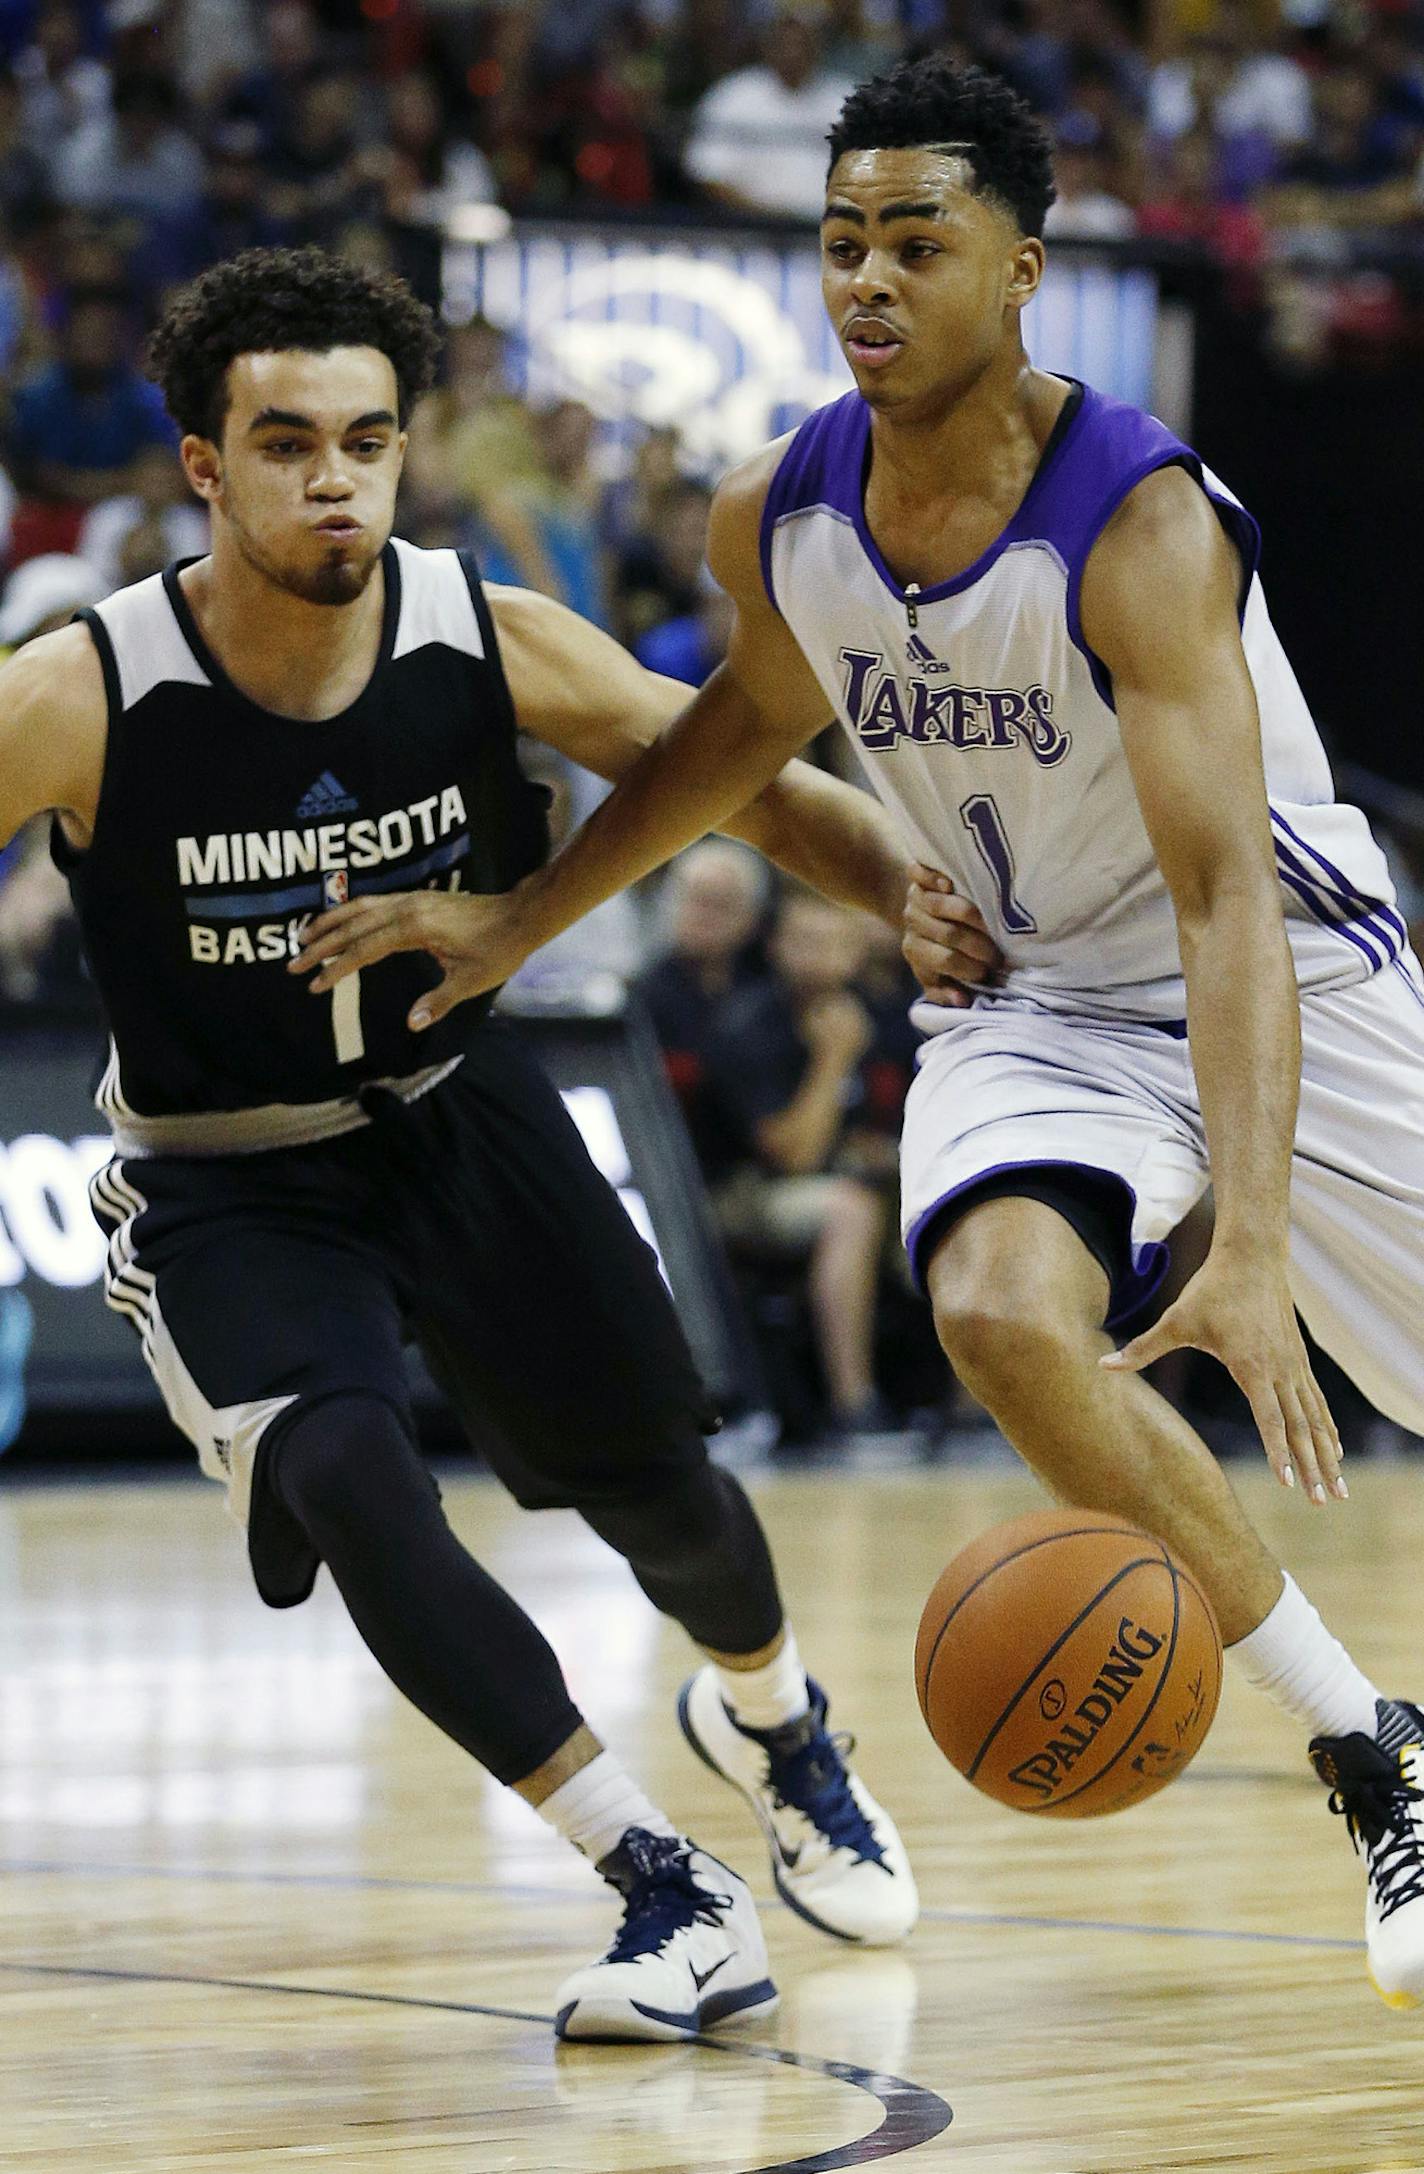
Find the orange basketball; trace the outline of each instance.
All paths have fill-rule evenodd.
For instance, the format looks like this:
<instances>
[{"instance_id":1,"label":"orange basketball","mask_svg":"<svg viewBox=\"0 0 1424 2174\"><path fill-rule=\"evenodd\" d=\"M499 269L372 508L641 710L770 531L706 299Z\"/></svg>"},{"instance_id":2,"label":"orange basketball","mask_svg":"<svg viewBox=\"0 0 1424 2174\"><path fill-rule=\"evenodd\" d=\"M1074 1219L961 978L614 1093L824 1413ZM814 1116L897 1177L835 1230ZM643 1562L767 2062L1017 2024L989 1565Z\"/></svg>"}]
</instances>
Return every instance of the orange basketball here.
<instances>
[{"instance_id":1,"label":"orange basketball","mask_svg":"<svg viewBox=\"0 0 1424 2174\"><path fill-rule=\"evenodd\" d=\"M940 1750L974 1786L1014 1809L1069 1818L1103 1815L1140 1801L1173 1780L1195 1755L1214 1717L1221 1687L1223 1651L1212 1607L1194 1578L1157 1539L1122 1519L1095 1512L1049 1508L991 1528L959 1553L942 1573L925 1604L917 1640L915 1672L921 1711Z\"/></svg>"}]
</instances>

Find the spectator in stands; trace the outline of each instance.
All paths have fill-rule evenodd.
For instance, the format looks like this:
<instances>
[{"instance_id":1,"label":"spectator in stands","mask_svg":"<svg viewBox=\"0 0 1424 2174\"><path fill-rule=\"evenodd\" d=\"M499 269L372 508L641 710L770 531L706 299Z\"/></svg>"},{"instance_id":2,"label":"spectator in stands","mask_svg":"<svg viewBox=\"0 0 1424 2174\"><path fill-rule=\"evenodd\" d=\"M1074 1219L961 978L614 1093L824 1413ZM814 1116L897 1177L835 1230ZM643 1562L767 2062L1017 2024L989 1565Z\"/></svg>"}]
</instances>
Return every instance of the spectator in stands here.
<instances>
[{"instance_id":1,"label":"spectator in stands","mask_svg":"<svg viewBox=\"0 0 1424 2174\"><path fill-rule=\"evenodd\" d=\"M708 571L700 579L698 596L693 610L674 616L651 628L635 645L635 653L646 668L694 686L701 686L727 654L734 619L729 599Z\"/></svg>"},{"instance_id":2,"label":"spectator in stands","mask_svg":"<svg viewBox=\"0 0 1424 2174\"><path fill-rule=\"evenodd\" d=\"M169 445L154 444L143 449L129 467L130 490L99 502L85 516L78 535L77 552L103 583L105 594L181 558L201 556L209 549L209 517L190 492L180 463Z\"/></svg>"},{"instance_id":3,"label":"spectator in stands","mask_svg":"<svg viewBox=\"0 0 1424 2174\"><path fill-rule=\"evenodd\" d=\"M1349 58L1316 77L1312 91L1313 125L1309 142L1296 149L1282 166L1279 188L1271 200L1270 215L1277 224L1309 225L1318 211L1315 199L1376 190L1411 174L1418 148L1381 110L1376 80L1364 62Z\"/></svg>"},{"instance_id":4,"label":"spectator in stands","mask_svg":"<svg viewBox=\"0 0 1424 2174\"><path fill-rule=\"evenodd\" d=\"M48 162L26 136L20 84L12 69L0 64L0 215L17 240L26 240L49 216L55 202Z\"/></svg>"},{"instance_id":5,"label":"spectator in stands","mask_svg":"<svg viewBox=\"0 0 1424 2174\"><path fill-rule=\"evenodd\" d=\"M627 540L618 555L615 577L621 638L635 648L651 630L672 618L696 615L700 608L711 495L706 486L691 477L674 476L658 492L636 534Z\"/></svg>"},{"instance_id":6,"label":"spectator in stands","mask_svg":"<svg viewBox=\"0 0 1424 2174\"><path fill-rule=\"evenodd\" d=\"M296 111L301 92L321 64L321 38L316 13L309 0L267 0L259 11L263 51L259 63L226 94L222 108L223 117L249 119L257 123L265 152L271 153L292 135L296 121Z\"/></svg>"},{"instance_id":7,"label":"spectator in stands","mask_svg":"<svg viewBox=\"0 0 1424 2174\"><path fill-rule=\"evenodd\" d=\"M886 1424L889 1414L876 1386L873 1363L876 1294L892 1214L894 1179L866 1178L857 1149L857 1116L863 1105L862 1068L873 1045L874 1021L854 985L865 955L867 931L861 919L807 892L789 891L781 903L769 947L773 974L729 998L712 1032L706 1059L708 1091L741 1144L742 1165L714 1190L714 1208L730 1248L745 1256L806 1261L812 1323L835 1431L871 1431Z\"/></svg>"},{"instance_id":8,"label":"spectator in stands","mask_svg":"<svg viewBox=\"0 0 1424 2174\"><path fill-rule=\"evenodd\" d=\"M135 223L145 234L185 214L201 193L204 178L202 156L193 140L179 124L177 89L168 77L147 71L120 76L115 82L111 110L93 117L77 132L54 175L61 200L84 211L109 213Z\"/></svg>"},{"instance_id":9,"label":"spectator in stands","mask_svg":"<svg viewBox=\"0 0 1424 2174\"><path fill-rule=\"evenodd\" d=\"M635 986L653 1022L672 1086L679 1100L705 1180L713 1187L731 1175L739 1158L743 1139L707 1088L708 1054L715 1028L729 997L765 975L766 965L756 940L767 908L769 874L765 861L733 840L711 838L686 850L670 867L658 905L663 945Z\"/></svg>"},{"instance_id":10,"label":"spectator in stands","mask_svg":"<svg viewBox=\"0 0 1424 2174\"><path fill-rule=\"evenodd\" d=\"M827 134L853 84L823 67L822 12L800 0L786 0L777 10L765 34L761 63L738 71L711 89L698 104L686 153L687 172L709 198L728 209L812 221L819 219L824 199Z\"/></svg>"},{"instance_id":11,"label":"spectator in stands","mask_svg":"<svg viewBox=\"0 0 1424 2174\"><path fill-rule=\"evenodd\" d=\"M45 548L67 548L76 537L84 509L134 487L134 463L153 445L172 446L175 436L158 391L129 362L125 298L103 289L70 293L58 360L17 389L9 432L11 460L17 485L32 505L16 512L16 550L24 523L27 538L24 556Z\"/></svg>"},{"instance_id":12,"label":"spectator in stands","mask_svg":"<svg viewBox=\"0 0 1424 2174\"><path fill-rule=\"evenodd\" d=\"M344 226L377 210L388 159L380 147L362 143L362 83L353 71L333 66L312 73L294 89L289 117L270 156L269 212L288 226L295 241L328 243Z\"/></svg>"},{"instance_id":13,"label":"spectator in stands","mask_svg":"<svg viewBox=\"0 0 1424 2174\"><path fill-rule=\"evenodd\" d=\"M86 50L85 28L78 9L66 0L42 0L36 11L32 41L15 57L14 70L21 92L26 138L58 181L73 145L83 128L109 111L110 77L104 62Z\"/></svg>"},{"instance_id":14,"label":"spectator in stands","mask_svg":"<svg viewBox=\"0 0 1424 2174\"><path fill-rule=\"evenodd\" d=\"M396 223L443 229L460 205L491 202L497 193L493 171L483 153L453 129L437 83L428 70L413 68L398 76L387 88L384 167L382 177L385 215Z\"/></svg>"},{"instance_id":15,"label":"spectator in stands","mask_svg":"<svg viewBox=\"0 0 1424 2174\"><path fill-rule=\"evenodd\" d=\"M265 198L266 185L259 128L251 118L220 121L208 137L202 193L155 230L134 261L134 280L151 297L192 277L210 265L252 247L278 245L287 239L287 230L268 209Z\"/></svg>"},{"instance_id":16,"label":"spectator in stands","mask_svg":"<svg viewBox=\"0 0 1424 2174\"><path fill-rule=\"evenodd\" d=\"M595 418L583 404L571 399L552 402L534 416L538 460L533 472L516 477L498 491L481 479L478 506L487 530L486 569L490 579L523 581L554 596L599 626L609 621L609 582L599 518L602 489L593 458L597 427Z\"/></svg>"},{"instance_id":17,"label":"spectator in stands","mask_svg":"<svg viewBox=\"0 0 1424 2174\"><path fill-rule=\"evenodd\" d=\"M659 425L645 430L634 448L627 473L610 484L604 492L601 519L611 548L621 564L625 556L649 550L655 540L666 502L682 480L682 451L680 434L674 425Z\"/></svg>"},{"instance_id":18,"label":"spectator in stands","mask_svg":"<svg viewBox=\"0 0 1424 2174\"><path fill-rule=\"evenodd\" d=\"M1266 232L1262 218L1254 206L1226 201L1217 183L1218 143L1208 127L1195 126L1167 145L1137 219L1144 236L1195 243L1209 251L1222 265L1240 274L1255 274L1265 258ZM1246 300L1246 294L1238 287L1238 297Z\"/></svg>"},{"instance_id":19,"label":"spectator in stands","mask_svg":"<svg viewBox=\"0 0 1424 2174\"><path fill-rule=\"evenodd\" d=\"M1151 78L1148 126L1154 139L1171 141L1197 124L1208 125L1222 146L1219 178L1224 189L1236 199L1243 198L1270 175L1282 157L1307 139L1311 128L1310 81L1296 59L1263 45L1244 0L1219 0L1211 31L1194 39L1182 55L1158 65Z\"/></svg>"},{"instance_id":20,"label":"spectator in stands","mask_svg":"<svg viewBox=\"0 0 1424 2174\"><path fill-rule=\"evenodd\" d=\"M1133 210L1112 190L1113 167L1108 145L1099 125L1082 113L1067 116L1058 129L1054 169L1057 197L1049 209L1044 226L1045 237L1052 241L1084 241L1125 239L1137 230Z\"/></svg>"}]
</instances>

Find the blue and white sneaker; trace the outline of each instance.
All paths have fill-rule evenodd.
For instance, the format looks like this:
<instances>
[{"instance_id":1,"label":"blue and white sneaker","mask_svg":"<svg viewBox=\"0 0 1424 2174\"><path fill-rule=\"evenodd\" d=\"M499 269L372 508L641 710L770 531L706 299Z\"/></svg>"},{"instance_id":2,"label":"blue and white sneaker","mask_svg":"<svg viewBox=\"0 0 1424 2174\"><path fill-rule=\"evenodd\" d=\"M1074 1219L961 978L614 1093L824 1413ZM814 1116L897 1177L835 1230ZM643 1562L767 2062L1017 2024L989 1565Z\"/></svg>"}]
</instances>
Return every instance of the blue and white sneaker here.
<instances>
[{"instance_id":1,"label":"blue and white sneaker","mask_svg":"<svg viewBox=\"0 0 1424 2174\"><path fill-rule=\"evenodd\" d=\"M1362 1733L1311 1740L1308 1755L1330 1792L1330 1809L1344 1816L1357 1851L1363 1856L1367 1875L1366 1932L1369 1976L1385 2003L1400 2010L1424 2003L1424 1710L1402 1701L1380 1699L1377 1703L1377 1731L1373 1739Z\"/></svg>"},{"instance_id":2,"label":"blue and white sneaker","mask_svg":"<svg viewBox=\"0 0 1424 2174\"><path fill-rule=\"evenodd\" d=\"M598 1869L625 1897L624 1921L605 1956L568 1977L557 1994L556 2036L562 2040L670 2041L690 2038L729 2018L771 2013L779 2003L754 1902L746 1883L722 1863L683 1838L658 1836L632 1827Z\"/></svg>"},{"instance_id":3,"label":"blue and white sneaker","mask_svg":"<svg viewBox=\"0 0 1424 2174\"><path fill-rule=\"evenodd\" d=\"M916 1885L897 1829L846 1762L853 1740L826 1730L826 1694L813 1682L808 1715L773 1731L754 1730L737 1722L724 1701L714 1666L706 1666L682 1688L677 1715L685 1738L704 1763L739 1790L752 1807L769 1844L773 1880L782 1899L802 1918L835 1937L869 1945L888 1945L903 1939L915 1925L919 1907Z\"/></svg>"}]
</instances>

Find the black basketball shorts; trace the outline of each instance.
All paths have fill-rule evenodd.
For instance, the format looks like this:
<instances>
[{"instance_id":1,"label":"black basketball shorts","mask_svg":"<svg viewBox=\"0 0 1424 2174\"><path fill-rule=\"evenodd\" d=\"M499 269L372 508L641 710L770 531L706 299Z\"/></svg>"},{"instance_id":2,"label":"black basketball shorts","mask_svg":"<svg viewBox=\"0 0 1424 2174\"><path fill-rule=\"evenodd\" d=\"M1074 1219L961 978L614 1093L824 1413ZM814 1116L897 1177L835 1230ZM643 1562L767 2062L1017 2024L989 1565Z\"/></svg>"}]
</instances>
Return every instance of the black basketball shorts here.
<instances>
[{"instance_id":1,"label":"black basketball shorts","mask_svg":"<svg viewBox=\"0 0 1424 2174\"><path fill-rule=\"evenodd\" d=\"M253 1573L263 1598L280 1607L307 1597L317 1559L265 1478L280 1437L305 1406L337 1396L370 1394L412 1422L403 1344L415 1341L475 1445L521 1505L574 1507L668 1484L706 1455L704 1436L718 1424L652 1253L593 1164L555 1088L509 1026L491 1021L476 1034L458 1071L412 1104L373 1092L370 1125L317 1145L211 1158L147 1157L113 1161L93 1182L95 1209L110 1236L107 1300L133 1320L170 1412L248 1530Z\"/></svg>"}]
</instances>

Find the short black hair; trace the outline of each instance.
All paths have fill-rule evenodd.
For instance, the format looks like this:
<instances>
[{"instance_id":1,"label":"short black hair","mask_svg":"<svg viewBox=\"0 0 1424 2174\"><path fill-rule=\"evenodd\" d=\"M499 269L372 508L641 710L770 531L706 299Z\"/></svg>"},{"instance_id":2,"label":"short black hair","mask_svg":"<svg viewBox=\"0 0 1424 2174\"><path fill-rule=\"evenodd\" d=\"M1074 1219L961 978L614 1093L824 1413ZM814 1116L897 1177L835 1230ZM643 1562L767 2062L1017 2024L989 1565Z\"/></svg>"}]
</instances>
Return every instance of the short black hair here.
<instances>
[{"instance_id":1,"label":"short black hair","mask_svg":"<svg viewBox=\"0 0 1424 2174\"><path fill-rule=\"evenodd\" d=\"M846 100L828 138L831 168L848 151L916 147L952 150L971 165L976 190L1012 214L1024 235L1041 236L1046 213L1055 198L1049 136L1030 107L1004 79L975 66L959 66L942 54L906 61L856 88Z\"/></svg>"},{"instance_id":2,"label":"short black hair","mask_svg":"<svg viewBox=\"0 0 1424 2174\"><path fill-rule=\"evenodd\" d=\"M294 249L256 247L209 268L178 293L148 342L147 367L180 431L218 441L229 404L227 373L231 362L241 354L298 349L320 353L339 346L371 346L388 356L397 378L400 422L404 425L414 401L432 385L441 341L435 318L402 279L362 268L326 250L310 246Z\"/></svg>"}]
</instances>

